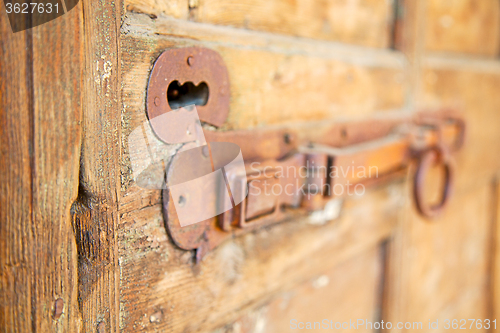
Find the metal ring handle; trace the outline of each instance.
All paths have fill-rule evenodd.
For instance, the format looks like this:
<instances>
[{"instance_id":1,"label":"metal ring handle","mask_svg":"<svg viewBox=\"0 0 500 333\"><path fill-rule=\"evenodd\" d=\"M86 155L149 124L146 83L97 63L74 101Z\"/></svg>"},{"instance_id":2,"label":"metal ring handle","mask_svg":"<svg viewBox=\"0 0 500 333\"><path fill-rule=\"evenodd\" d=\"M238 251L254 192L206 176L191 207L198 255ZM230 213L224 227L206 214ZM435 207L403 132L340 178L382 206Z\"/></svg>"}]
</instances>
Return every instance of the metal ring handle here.
<instances>
[{"instance_id":1,"label":"metal ring handle","mask_svg":"<svg viewBox=\"0 0 500 333\"><path fill-rule=\"evenodd\" d=\"M447 203L451 193L454 176L454 166L449 157L442 150L436 147L421 152L419 162L414 179L414 197L417 210L423 216L429 218L436 217L441 211ZM437 204L433 205L428 204L424 200L423 190L425 177L431 167L437 164L438 162L443 168L445 172L445 176L443 190L440 200Z\"/></svg>"}]
</instances>

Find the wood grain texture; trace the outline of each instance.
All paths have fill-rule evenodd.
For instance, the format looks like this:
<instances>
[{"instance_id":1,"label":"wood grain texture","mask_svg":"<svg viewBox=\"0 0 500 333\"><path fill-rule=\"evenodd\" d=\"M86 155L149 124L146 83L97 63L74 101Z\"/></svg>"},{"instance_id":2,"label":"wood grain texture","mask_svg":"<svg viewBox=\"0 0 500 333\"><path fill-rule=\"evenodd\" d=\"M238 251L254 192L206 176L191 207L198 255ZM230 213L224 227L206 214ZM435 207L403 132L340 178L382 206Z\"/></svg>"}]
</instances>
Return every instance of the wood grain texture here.
<instances>
[{"instance_id":1,"label":"wood grain texture","mask_svg":"<svg viewBox=\"0 0 500 333\"><path fill-rule=\"evenodd\" d=\"M32 30L33 38L34 137L33 204L33 227L37 235L33 251L36 259L35 276L39 289L35 295L37 299L36 312L32 315L43 323L35 330L40 331L71 331L80 327L80 318L77 304L77 255L75 238L71 221L70 209L77 196L78 190L80 151L81 145L81 85L83 52L81 31L82 19L81 7L79 6L59 19L44 24ZM54 310L54 300L61 297L64 302L63 316L55 323L47 314L48 309Z\"/></svg>"},{"instance_id":2,"label":"wood grain texture","mask_svg":"<svg viewBox=\"0 0 500 333\"><path fill-rule=\"evenodd\" d=\"M126 0L126 6L128 10L144 13L155 16L166 15L176 18L193 20L199 22L288 35L357 44L372 47L385 48L391 45L392 17L393 12L392 1L370 0L366 1L350 0L327 0L315 1L301 0L297 1L283 0L267 1L263 0L252 1L190 0L181 0L165 3L154 0Z\"/></svg>"},{"instance_id":3,"label":"wood grain texture","mask_svg":"<svg viewBox=\"0 0 500 333\"><path fill-rule=\"evenodd\" d=\"M425 34L425 48L430 51L453 52L472 54L484 56L495 57L499 55L500 47L500 3L495 0L457 0L451 1L431 0L427 0L424 34Z\"/></svg>"},{"instance_id":4,"label":"wood grain texture","mask_svg":"<svg viewBox=\"0 0 500 333\"><path fill-rule=\"evenodd\" d=\"M500 115L497 111L500 107L500 97L497 93L497 88L500 83L500 72L495 71L495 66L491 66L488 71L479 70L481 66L469 66L459 62L452 66L451 61L447 60L448 66L443 68L440 62L435 61L434 65L428 63L422 74L424 93L424 103L431 107L451 106L461 110L467 124L467 133L465 145L456 155L457 175L455 186L458 191L466 191L472 187L491 182L496 173L500 168L500 155L492 152L500 150L500 133L497 128L500 123ZM485 63L492 65L491 61Z\"/></svg>"},{"instance_id":5,"label":"wood grain texture","mask_svg":"<svg viewBox=\"0 0 500 333\"><path fill-rule=\"evenodd\" d=\"M119 238L122 273L121 288L123 330L178 332L176 331L205 332L237 319L242 310L264 305L274 293L292 288L296 284L320 274L337 263L344 261L374 246L390 235L396 222L395 216L400 203L400 187L395 184L391 187L369 192L361 198L348 200L345 205L342 219L320 226L309 225L308 219L296 219L228 241L209 254L199 266L194 266L193 252L180 250L171 243L164 227L160 203L142 208L136 207L121 216Z\"/></svg>"},{"instance_id":6,"label":"wood grain texture","mask_svg":"<svg viewBox=\"0 0 500 333\"><path fill-rule=\"evenodd\" d=\"M467 318L488 318L489 288L490 233L492 205L490 184L482 184L455 195L441 218L430 223L415 215L412 210L408 210L408 226L404 246L400 247L403 260L395 263L401 274L399 293L396 298L400 299L398 317L390 313L385 314L393 321L420 321L426 324L429 319L436 320Z\"/></svg>"},{"instance_id":7,"label":"wood grain texture","mask_svg":"<svg viewBox=\"0 0 500 333\"><path fill-rule=\"evenodd\" d=\"M307 280L342 261L369 250L366 244L376 244L390 235L389 264L386 275L383 318L427 322L429 318L444 319L448 317L487 316L489 260L488 255L491 212L489 185L491 178L500 167L498 156L490 152L498 150L498 100L494 91L498 83L498 65L492 60L424 55L427 35L421 33L432 17L424 17L432 4L407 0L410 15L401 50L408 56L408 64L399 53L288 37L289 32L231 22L221 14L210 17L203 6L207 3L192 1L188 17L211 25L174 19L155 14L155 7L143 2L141 11L148 8L150 16L127 12L122 27L123 82L122 145L124 159L120 205L119 250L121 269L122 329L144 331L183 331L230 330L242 325L245 320L220 328L248 311L255 326L265 322L265 310L275 294L296 289L297 284ZM345 216L336 224L328 224L315 230L299 219L229 241L216 250L198 267L194 266L192 253L179 250L171 244L164 228L158 191L141 190L131 181L125 141L129 132L145 121L144 101L148 75L155 58L166 48L194 45L209 47L221 53L229 69L232 89L230 116L223 129L249 128L325 119L362 118L370 115L387 116L393 108L400 112L404 108L453 106L463 110L469 127L467 145L456 157L459 169L455 196L443 217L432 226L416 216L408 192L404 210L394 209L390 213L391 225L378 224L390 208L361 217L373 201L388 206L387 199L369 199L344 210ZM371 235L363 234L367 230L353 222L374 224ZM443 51L467 52L463 50L439 49ZM429 180L436 182L438 175L433 174ZM184 13L172 16L185 19ZM343 241L351 237L357 237L355 241Z\"/></svg>"},{"instance_id":8,"label":"wood grain texture","mask_svg":"<svg viewBox=\"0 0 500 333\"><path fill-rule=\"evenodd\" d=\"M379 315L380 303L379 295L381 282L383 275L383 258L379 245L359 254L306 282L277 296L265 308L264 325L260 322L255 323L266 328L261 332L291 332L291 320L295 318L295 322L311 322L315 329L307 331L319 332L325 329L347 332L353 328L347 329L344 323L352 321L358 324L357 320L362 319L365 323L356 328L357 332L376 332L367 322L380 321ZM315 326L314 322L321 324L321 330L319 325Z\"/></svg>"},{"instance_id":9,"label":"wood grain texture","mask_svg":"<svg viewBox=\"0 0 500 333\"><path fill-rule=\"evenodd\" d=\"M125 6L126 10L131 12L144 13L154 17L161 15L165 15L174 18L186 20L190 17L189 2L188 0L173 0L169 1L153 0L133 0L131 1L126 1Z\"/></svg>"},{"instance_id":10,"label":"wood grain texture","mask_svg":"<svg viewBox=\"0 0 500 333\"><path fill-rule=\"evenodd\" d=\"M269 1L240 1L198 0L192 8L195 20L205 23L228 25L246 29L286 34L303 37L338 41L374 47L386 48L390 45L390 38L392 18L392 2L376 0L362 1L343 0L313 1L304 0L294 1L285 0Z\"/></svg>"},{"instance_id":11,"label":"wood grain texture","mask_svg":"<svg viewBox=\"0 0 500 333\"><path fill-rule=\"evenodd\" d=\"M325 330L334 330L340 332L349 332L345 323L350 321L356 323L356 319L363 319L364 323L356 331L363 332L376 332L372 324L379 320L380 295L379 295L384 263L381 247L377 246L368 249L337 265L331 269L327 269L319 274L291 288L272 296L269 302L263 306L241 312L241 316L235 321L216 329L212 333L253 332L269 333L274 332L287 332L299 330L299 322L303 330L318 332ZM372 323L371 330L368 322ZM308 321L311 326L307 328Z\"/></svg>"},{"instance_id":12,"label":"wood grain texture","mask_svg":"<svg viewBox=\"0 0 500 333\"><path fill-rule=\"evenodd\" d=\"M22 244L32 244L34 236L31 229L32 215L32 166L30 152L33 142L29 131L22 131L24 127L32 128L32 100L30 54L27 47L31 44L31 37L26 30L13 35L6 12L0 11L0 31L2 38L2 48L0 48L0 154L0 192L0 244L2 251L0 258L1 275L0 286L0 325L2 332L12 332L17 328L21 331L29 331L34 324L31 319L33 284L32 276L34 264L34 256L31 248L26 248Z\"/></svg>"},{"instance_id":13,"label":"wood grain texture","mask_svg":"<svg viewBox=\"0 0 500 333\"><path fill-rule=\"evenodd\" d=\"M490 307L491 305L490 313L492 318L500 318L500 178L498 174L493 183L493 191L492 191L494 210L493 223L492 248L491 246L492 251L491 272L492 276L491 277L490 285L492 289Z\"/></svg>"},{"instance_id":14,"label":"wood grain texture","mask_svg":"<svg viewBox=\"0 0 500 333\"><path fill-rule=\"evenodd\" d=\"M120 131L121 127L120 106L121 93L120 78L119 30L122 9L121 2L104 3L100 1L83 1L85 45L85 78L82 85L84 110L83 123L84 135L82 145L79 197L72 208L74 225L79 255L79 298L83 321L82 331L87 332L115 332L119 330L119 299L118 295L119 277L116 237L116 228L119 218L118 211L120 175Z\"/></svg>"},{"instance_id":15,"label":"wood grain texture","mask_svg":"<svg viewBox=\"0 0 500 333\"><path fill-rule=\"evenodd\" d=\"M425 1L413 0L396 0L397 8L397 13L394 31L394 42L393 47L397 50L401 51L406 57L408 64L406 68L406 75L408 79L408 107L414 112L422 107L422 81L420 78L422 70L422 58L424 47L424 36L421 32L425 23Z\"/></svg>"},{"instance_id":16,"label":"wood grain texture","mask_svg":"<svg viewBox=\"0 0 500 333\"><path fill-rule=\"evenodd\" d=\"M1 72L2 162L2 193L1 197L2 225L2 302L1 329L7 332L22 331L36 331L51 332L78 331L80 326L77 283L77 254L76 243L71 223L70 208L77 195L81 137L81 91L79 85L82 75L81 6L64 16L31 30L14 35L9 31L6 14L1 12L2 40ZM57 299L60 311L55 311Z\"/></svg>"},{"instance_id":17,"label":"wood grain texture","mask_svg":"<svg viewBox=\"0 0 500 333\"><path fill-rule=\"evenodd\" d=\"M409 279L408 274L408 270L403 270L402 268L407 258L405 250L410 238L408 233L409 227L406 223L399 222L396 226L391 237L387 242L386 251L386 262L383 274L384 278L382 286L381 309L381 313L380 317L386 322L396 323L406 318L407 310L408 288L406 283ZM403 200L403 207L400 211L398 218L399 221L404 221L408 219L408 212L413 208L410 200ZM390 332L401 332L404 330L398 329L396 325Z\"/></svg>"}]
</instances>

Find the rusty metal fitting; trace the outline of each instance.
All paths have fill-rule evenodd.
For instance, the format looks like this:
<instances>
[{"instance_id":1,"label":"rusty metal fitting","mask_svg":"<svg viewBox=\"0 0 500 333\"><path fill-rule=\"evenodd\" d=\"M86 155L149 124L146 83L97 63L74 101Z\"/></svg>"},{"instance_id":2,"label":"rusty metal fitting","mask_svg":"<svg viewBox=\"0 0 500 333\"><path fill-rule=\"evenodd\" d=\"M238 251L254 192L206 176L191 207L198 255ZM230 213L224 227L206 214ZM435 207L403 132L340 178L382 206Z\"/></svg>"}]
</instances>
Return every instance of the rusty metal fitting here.
<instances>
[{"instance_id":1,"label":"rusty metal fitting","mask_svg":"<svg viewBox=\"0 0 500 333\"><path fill-rule=\"evenodd\" d=\"M216 52L210 49L198 47L189 47L187 48L175 48L166 50L159 56L154 65L149 78L146 101L147 114L150 121L155 118L186 105L195 104L200 120L216 127L222 126L228 116L230 91L229 78L227 69L221 56ZM167 143L162 134L164 130L158 122L152 122L151 125L156 134Z\"/></svg>"},{"instance_id":2,"label":"rusty metal fitting","mask_svg":"<svg viewBox=\"0 0 500 333\"><path fill-rule=\"evenodd\" d=\"M418 164L414 178L414 186L413 191L416 208L421 215L427 218L434 218L440 213L447 203L451 195L455 169L453 161L449 156L446 150L438 146L436 146L420 152L420 156L418 160ZM442 167L445 173L443 188L439 202L433 205L424 201L424 182L430 168L436 165L438 165Z\"/></svg>"}]
</instances>

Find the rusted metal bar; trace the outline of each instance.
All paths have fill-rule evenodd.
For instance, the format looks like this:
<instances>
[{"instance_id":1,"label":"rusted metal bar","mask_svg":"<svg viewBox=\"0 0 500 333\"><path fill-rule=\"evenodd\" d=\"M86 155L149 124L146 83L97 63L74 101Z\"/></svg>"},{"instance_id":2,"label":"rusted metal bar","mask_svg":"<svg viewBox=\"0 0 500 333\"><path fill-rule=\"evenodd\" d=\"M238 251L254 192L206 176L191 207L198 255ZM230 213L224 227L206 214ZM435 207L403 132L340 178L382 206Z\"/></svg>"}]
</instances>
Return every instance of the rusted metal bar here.
<instances>
[{"instance_id":1,"label":"rusted metal bar","mask_svg":"<svg viewBox=\"0 0 500 333\"><path fill-rule=\"evenodd\" d=\"M453 172L450 152L458 149L463 141L464 123L456 114L448 112L436 112L432 119L428 114L424 119L421 114L410 120L390 121L391 130L386 130L386 124L380 126L381 130L372 130L361 142L359 134L351 142L357 143L334 146L313 143L296 128L232 132L208 132L207 141L218 141L238 143L246 161L245 173L226 175L242 188L248 188L247 198L240 204L217 217L181 228L176 217L175 209L170 203L168 190L164 191L165 214L169 231L177 245L185 249L199 249L198 258L228 238L263 226L281 222L299 214L304 214L323 209L332 199L341 198L355 191L357 184L368 186L379 183L404 170L414 161L419 161L415 182L415 200L418 211L426 217L433 217L443 208L450 195ZM446 172L442 198L436 206L426 204L422 194L423 180L429 167L437 163L441 164ZM330 127L339 132L338 141L348 141L341 133L347 128L356 133L356 123ZM263 150L271 142L276 142L275 148L270 151ZM333 140L325 136L321 141L328 142ZM217 191L206 187L202 191ZM365 170L362 175L356 170ZM367 123L360 123L362 128Z\"/></svg>"}]
</instances>

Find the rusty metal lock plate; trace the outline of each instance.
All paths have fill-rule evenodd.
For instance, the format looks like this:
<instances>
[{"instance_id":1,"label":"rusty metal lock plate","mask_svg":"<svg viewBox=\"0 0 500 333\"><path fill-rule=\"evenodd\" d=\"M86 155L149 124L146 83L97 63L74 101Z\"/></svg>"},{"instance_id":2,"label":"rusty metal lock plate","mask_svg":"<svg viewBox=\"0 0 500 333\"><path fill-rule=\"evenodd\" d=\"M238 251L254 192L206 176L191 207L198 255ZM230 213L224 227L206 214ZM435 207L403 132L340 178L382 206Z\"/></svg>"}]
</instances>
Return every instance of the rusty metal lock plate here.
<instances>
[{"instance_id":1,"label":"rusty metal lock plate","mask_svg":"<svg viewBox=\"0 0 500 333\"><path fill-rule=\"evenodd\" d=\"M190 47L166 50L159 56L154 65L149 79L146 102L147 106L147 114L150 121L155 118L165 113L186 105L195 104L201 121L219 127L224 123L228 115L229 109L230 86L227 69L220 55L213 50L197 47ZM169 142L163 134L163 129L160 124L152 123L153 129L162 140Z\"/></svg>"}]
</instances>

